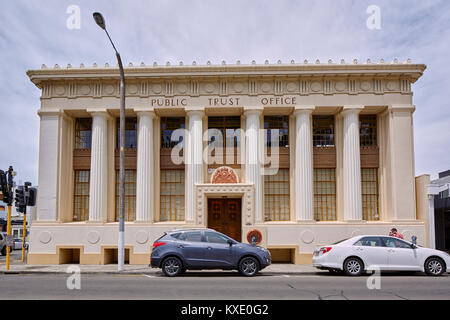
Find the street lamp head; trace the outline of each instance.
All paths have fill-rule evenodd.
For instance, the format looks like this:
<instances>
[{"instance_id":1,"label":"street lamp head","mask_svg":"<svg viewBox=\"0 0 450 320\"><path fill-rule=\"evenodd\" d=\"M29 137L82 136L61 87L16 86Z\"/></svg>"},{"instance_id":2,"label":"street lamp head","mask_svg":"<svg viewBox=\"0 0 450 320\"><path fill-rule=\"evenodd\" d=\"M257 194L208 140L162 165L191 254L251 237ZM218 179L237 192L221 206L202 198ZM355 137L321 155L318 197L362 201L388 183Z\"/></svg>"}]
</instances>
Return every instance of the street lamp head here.
<instances>
[{"instance_id":1,"label":"street lamp head","mask_svg":"<svg viewBox=\"0 0 450 320\"><path fill-rule=\"evenodd\" d=\"M93 15L94 19L98 26L99 26L104 30L106 30L106 25L105 20L102 15L101 13L97 12L96 11Z\"/></svg>"}]
</instances>

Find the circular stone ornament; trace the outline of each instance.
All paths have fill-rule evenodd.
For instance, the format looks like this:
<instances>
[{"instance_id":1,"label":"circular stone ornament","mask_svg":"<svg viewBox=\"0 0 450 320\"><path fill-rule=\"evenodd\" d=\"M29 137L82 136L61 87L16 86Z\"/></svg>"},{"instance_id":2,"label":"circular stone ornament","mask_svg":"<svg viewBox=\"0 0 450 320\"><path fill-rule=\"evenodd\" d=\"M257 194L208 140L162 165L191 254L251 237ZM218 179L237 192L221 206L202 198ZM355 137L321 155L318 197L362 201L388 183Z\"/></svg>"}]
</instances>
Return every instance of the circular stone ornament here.
<instances>
[{"instance_id":1,"label":"circular stone ornament","mask_svg":"<svg viewBox=\"0 0 450 320\"><path fill-rule=\"evenodd\" d=\"M136 233L136 241L137 243L142 245L147 243L149 239L149 237L148 233L142 230Z\"/></svg>"},{"instance_id":2,"label":"circular stone ornament","mask_svg":"<svg viewBox=\"0 0 450 320\"><path fill-rule=\"evenodd\" d=\"M306 230L302 232L301 237L301 241L306 244L310 244L314 242L315 238L315 237L314 233L310 230Z\"/></svg>"},{"instance_id":3,"label":"circular stone ornament","mask_svg":"<svg viewBox=\"0 0 450 320\"><path fill-rule=\"evenodd\" d=\"M44 244L48 244L52 239L52 235L51 232L47 231L43 231L39 236L39 241Z\"/></svg>"},{"instance_id":4,"label":"circular stone ornament","mask_svg":"<svg viewBox=\"0 0 450 320\"><path fill-rule=\"evenodd\" d=\"M87 240L90 244L94 244L98 243L100 239L100 235L99 232L95 231L90 231L87 236Z\"/></svg>"}]
</instances>

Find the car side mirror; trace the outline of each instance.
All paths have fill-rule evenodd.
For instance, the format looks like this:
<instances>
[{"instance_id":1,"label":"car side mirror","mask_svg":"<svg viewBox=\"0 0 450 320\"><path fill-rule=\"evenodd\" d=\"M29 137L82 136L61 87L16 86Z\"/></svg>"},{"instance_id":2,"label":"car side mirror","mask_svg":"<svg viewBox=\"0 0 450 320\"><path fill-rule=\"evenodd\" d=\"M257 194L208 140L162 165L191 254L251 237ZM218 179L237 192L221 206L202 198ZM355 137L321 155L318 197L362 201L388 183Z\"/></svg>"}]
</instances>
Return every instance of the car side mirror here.
<instances>
[{"instance_id":1,"label":"car side mirror","mask_svg":"<svg viewBox=\"0 0 450 320\"><path fill-rule=\"evenodd\" d=\"M411 244L411 248L413 249L417 249L417 245L413 244Z\"/></svg>"},{"instance_id":2,"label":"car side mirror","mask_svg":"<svg viewBox=\"0 0 450 320\"><path fill-rule=\"evenodd\" d=\"M228 240L227 242L231 247L233 245L233 241L232 240Z\"/></svg>"}]
</instances>

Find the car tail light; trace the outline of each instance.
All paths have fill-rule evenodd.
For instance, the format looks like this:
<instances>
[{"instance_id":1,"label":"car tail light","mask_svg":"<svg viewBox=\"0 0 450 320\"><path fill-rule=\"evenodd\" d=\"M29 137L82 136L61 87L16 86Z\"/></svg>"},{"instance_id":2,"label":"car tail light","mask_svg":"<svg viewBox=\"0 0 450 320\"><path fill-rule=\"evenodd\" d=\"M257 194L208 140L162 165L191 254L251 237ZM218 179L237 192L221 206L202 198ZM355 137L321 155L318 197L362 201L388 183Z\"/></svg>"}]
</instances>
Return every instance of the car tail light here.
<instances>
[{"instance_id":1,"label":"car tail light","mask_svg":"<svg viewBox=\"0 0 450 320\"><path fill-rule=\"evenodd\" d=\"M153 248L156 248L166 244L165 242L156 242L153 244Z\"/></svg>"},{"instance_id":2,"label":"car tail light","mask_svg":"<svg viewBox=\"0 0 450 320\"><path fill-rule=\"evenodd\" d=\"M322 254L322 255L327 253L331 251L332 249L332 247L323 247L321 248L320 249L320 254Z\"/></svg>"}]
</instances>

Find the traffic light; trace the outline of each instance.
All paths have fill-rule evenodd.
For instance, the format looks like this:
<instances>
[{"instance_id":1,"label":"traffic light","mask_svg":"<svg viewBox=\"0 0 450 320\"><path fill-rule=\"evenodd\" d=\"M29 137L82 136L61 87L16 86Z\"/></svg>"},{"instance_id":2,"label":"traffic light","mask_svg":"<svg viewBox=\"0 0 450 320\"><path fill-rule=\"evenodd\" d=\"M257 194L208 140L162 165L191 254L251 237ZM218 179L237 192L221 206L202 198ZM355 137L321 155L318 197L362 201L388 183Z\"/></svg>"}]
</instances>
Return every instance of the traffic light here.
<instances>
[{"instance_id":1,"label":"traffic light","mask_svg":"<svg viewBox=\"0 0 450 320\"><path fill-rule=\"evenodd\" d=\"M17 211L23 213L26 211L26 206L25 191L25 187L23 186L19 186L18 188L17 186L15 193L16 193L15 198L15 206Z\"/></svg>"},{"instance_id":2,"label":"traffic light","mask_svg":"<svg viewBox=\"0 0 450 320\"><path fill-rule=\"evenodd\" d=\"M25 204L28 206L34 206L36 205L37 189L37 188L32 187L28 189L27 203Z\"/></svg>"},{"instance_id":3,"label":"traffic light","mask_svg":"<svg viewBox=\"0 0 450 320\"><path fill-rule=\"evenodd\" d=\"M3 197L2 201L9 205L12 203L11 195L10 195L8 183L7 178L7 173L2 170L0 170L0 190L2 193Z\"/></svg>"},{"instance_id":4,"label":"traffic light","mask_svg":"<svg viewBox=\"0 0 450 320\"><path fill-rule=\"evenodd\" d=\"M31 182L26 182L24 186L25 193L25 205L28 206L35 206L36 204L37 188L33 188Z\"/></svg>"}]
</instances>

